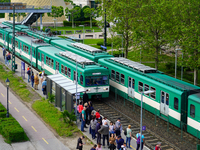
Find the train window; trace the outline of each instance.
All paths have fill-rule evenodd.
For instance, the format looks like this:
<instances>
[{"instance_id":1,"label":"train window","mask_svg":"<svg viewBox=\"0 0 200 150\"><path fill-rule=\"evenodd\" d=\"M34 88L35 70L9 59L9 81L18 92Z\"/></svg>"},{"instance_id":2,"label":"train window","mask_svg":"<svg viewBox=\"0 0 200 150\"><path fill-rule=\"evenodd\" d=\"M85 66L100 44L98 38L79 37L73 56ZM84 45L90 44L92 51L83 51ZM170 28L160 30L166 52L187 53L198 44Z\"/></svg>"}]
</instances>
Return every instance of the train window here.
<instances>
[{"instance_id":1,"label":"train window","mask_svg":"<svg viewBox=\"0 0 200 150\"><path fill-rule=\"evenodd\" d=\"M61 73L65 74L64 73L64 67L65 66L61 65Z\"/></svg>"},{"instance_id":2,"label":"train window","mask_svg":"<svg viewBox=\"0 0 200 150\"><path fill-rule=\"evenodd\" d=\"M46 65L48 65L48 61L49 61L48 57L46 55Z\"/></svg>"},{"instance_id":3,"label":"train window","mask_svg":"<svg viewBox=\"0 0 200 150\"><path fill-rule=\"evenodd\" d=\"M83 75L80 76L80 81L83 86Z\"/></svg>"},{"instance_id":4,"label":"train window","mask_svg":"<svg viewBox=\"0 0 200 150\"><path fill-rule=\"evenodd\" d=\"M143 92L143 83L141 82L139 82L139 87L138 85L139 92Z\"/></svg>"},{"instance_id":5,"label":"train window","mask_svg":"<svg viewBox=\"0 0 200 150\"><path fill-rule=\"evenodd\" d=\"M169 105L169 95L170 94L166 93L166 105Z\"/></svg>"},{"instance_id":6,"label":"train window","mask_svg":"<svg viewBox=\"0 0 200 150\"><path fill-rule=\"evenodd\" d=\"M108 85L108 76L103 76L102 85Z\"/></svg>"},{"instance_id":7,"label":"train window","mask_svg":"<svg viewBox=\"0 0 200 150\"><path fill-rule=\"evenodd\" d=\"M72 69L68 68L68 77L71 77L71 70Z\"/></svg>"},{"instance_id":8,"label":"train window","mask_svg":"<svg viewBox=\"0 0 200 150\"><path fill-rule=\"evenodd\" d=\"M149 91L149 85L145 84L144 91ZM148 96L150 95L148 94L144 94Z\"/></svg>"},{"instance_id":9,"label":"train window","mask_svg":"<svg viewBox=\"0 0 200 150\"><path fill-rule=\"evenodd\" d=\"M174 100L174 107L177 111L178 109L178 98L175 97Z\"/></svg>"},{"instance_id":10,"label":"train window","mask_svg":"<svg viewBox=\"0 0 200 150\"><path fill-rule=\"evenodd\" d=\"M3 39L3 35L4 34L0 33L0 38Z\"/></svg>"},{"instance_id":11,"label":"train window","mask_svg":"<svg viewBox=\"0 0 200 150\"><path fill-rule=\"evenodd\" d=\"M121 74L121 84L125 85L124 84L125 77L124 74Z\"/></svg>"},{"instance_id":12,"label":"train window","mask_svg":"<svg viewBox=\"0 0 200 150\"><path fill-rule=\"evenodd\" d=\"M60 71L59 70L59 62L56 61L56 70Z\"/></svg>"},{"instance_id":13,"label":"train window","mask_svg":"<svg viewBox=\"0 0 200 150\"><path fill-rule=\"evenodd\" d=\"M111 78L115 80L115 71L113 69L111 72Z\"/></svg>"},{"instance_id":14,"label":"train window","mask_svg":"<svg viewBox=\"0 0 200 150\"><path fill-rule=\"evenodd\" d=\"M15 41L15 47L18 47L18 41Z\"/></svg>"},{"instance_id":15,"label":"train window","mask_svg":"<svg viewBox=\"0 0 200 150\"><path fill-rule=\"evenodd\" d=\"M40 60L40 52L38 52L38 60Z\"/></svg>"},{"instance_id":16,"label":"train window","mask_svg":"<svg viewBox=\"0 0 200 150\"><path fill-rule=\"evenodd\" d=\"M20 43L20 49L22 49L22 43Z\"/></svg>"},{"instance_id":17,"label":"train window","mask_svg":"<svg viewBox=\"0 0 200 150\"><path fill-rule=\"evenodd\" d=\"M119 72L116 72L116 81L119 82Z\"/></svg>"},{"instance_id":18,"label":"train window","mask_svg":"<svg viewBox=\"0 0 200 150\"><path fill-rule=\"evenodd\" d=\"M65 67L65 74L67 77L67 69L69 68Z\"/></svg>"},{"instance_id":19,"label":"train window","mask_svg":"<svg viewBox=\"0 0 200 150\"><path fill-rule=\"evenodd\" d=\"M161 95L161 102L164 103L165 94L162 90Z\"/></svg>"},{"instance_id":20,"label":"train window","mask_svg":"<svg viewBox=\"0 0 200 150\"><path fill-rule=\"evenodd\" d=\"M195 107L192 103L190 106L190 116L194 118L195 118Z\"/></svg>"},{"instance_id":21,"label":"train window","mask_svg":"<svg viewBox=\"0 0 200 150\"><path fill-rule=\"evenodd\" d=\"M49 58L49 66L51 66L51 58Z\"/></svg>"},{"instance_id":22,"label":"train window","mask_svg":"<svg viewBox=\"0 0 200 150\"><path fill-rule=\"evenodd\" d=\"M34 49L34 58L35 56L35 47Z\"/></svg>"},{"instance_id":23,"label":"train window","mask_svg":"<svg viewBox=\"0 0 200 150\"><path fill-rule=\"evenodd\" d=\"M155 92L153 93L151 93L150 96L151 98L156 99L156 89L153 87L151 87L151 90Z\"/></svg>"},{"instance_id":24,"label":"train window","mask_svg":"<svg viewBox=\"0 0 200 150\"><path fill-rule=\"evenodd\" d=\"M54 60L52 58L51 60L52 64L51 62L51 67L54 68Z\"/></svg>"},{"instance_id":25,"label":"train window","mask_svg":"<svg viewBox=\"0 0 200 150\"><path fill-rule=\"evenodd\" d=\"M108 85L108 76L86 76L85 78L85 82L86 86L91 86L104 85Z\"/></svg>"}]
</instances>

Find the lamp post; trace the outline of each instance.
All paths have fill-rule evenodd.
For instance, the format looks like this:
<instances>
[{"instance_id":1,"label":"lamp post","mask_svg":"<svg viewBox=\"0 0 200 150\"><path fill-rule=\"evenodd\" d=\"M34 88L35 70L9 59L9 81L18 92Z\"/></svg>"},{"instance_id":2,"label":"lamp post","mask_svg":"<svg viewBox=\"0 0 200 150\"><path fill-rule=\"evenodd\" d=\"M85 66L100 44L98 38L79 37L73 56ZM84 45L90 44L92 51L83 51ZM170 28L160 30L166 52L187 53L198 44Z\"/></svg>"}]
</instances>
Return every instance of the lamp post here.
<instances>
[{"instance_id":1,"label":"lamp post","mask_svg":"<svg viewBox=\"0 0 200 150\"><path fill-rule=\"evenodd\" d=\"M149 90L148 91L142 92L141 93L141 112L140 125L140 150L142 150L142 145L141 147L142 143L142 111L143 99L143 95L146 94L150 94L155 93L155 91Z\"/></svg>"},{"instance_id":2,"label":"lamp post","mask_svg":"<svg viewBox=\"0 0 200 150\"><path fill-rule=\"evenodd\" d=\"M9 118L9 107L8 100L9 92L8 94L9 90L9 84L10 82L8 78L7 78L5 82L6 82L7 88L7 112L6 117Z\"/></svg>"},{"instance_id":3,"label":"lamp post","mask_svg":"<svg viewBox=\"0 0 200 150\"><path fill-rule=\"evenodd\" d=\"M84 43L84 25L79 25L79 27L83 27L83 45Z\"/></svg>"},{"instance_id":4,"label":"lamp post","mask_svg":"<svg viewBox=\"0 0 200 150\"><path fill-rule=\"evenodd\" d=\"M177 78L177 51L179 50L183 50L181 49L175 49L175 78ZM181 67L181 79L182 81L182 77L183 67ZM183 52L182 54L182 59L183 57Z\"/></svg>"},{"instance_id":5,"label":"lamp post","mask_svg":"<svg viewBox=\"0 0 200 150\"><path fill-rule=\"evenodd\" d=\"M76 59L76 107L75 111L76 111L75 113L76 117L76 123L77 123L77 82L78 84L77 77L77 57Z\"/></svg>"},{"instance_id":6,"label":"lamp post","mask_svg":"<svg viewBox=\"0 0 200 150\"><path fill-rule=\"evenodd\" d=\"M116 34L122 36L122 58L123 56L123 34Z\"/></svg>"}]
</instances>

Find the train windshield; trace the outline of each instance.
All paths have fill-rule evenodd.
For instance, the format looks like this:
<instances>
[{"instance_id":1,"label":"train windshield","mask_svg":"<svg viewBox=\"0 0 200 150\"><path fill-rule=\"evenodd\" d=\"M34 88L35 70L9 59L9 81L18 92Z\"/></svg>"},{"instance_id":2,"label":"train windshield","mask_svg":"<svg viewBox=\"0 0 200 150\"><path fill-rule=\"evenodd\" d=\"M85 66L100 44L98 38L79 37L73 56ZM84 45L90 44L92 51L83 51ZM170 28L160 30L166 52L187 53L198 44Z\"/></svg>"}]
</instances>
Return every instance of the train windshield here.
<instances>
[{"instance_id":1,"label":"train windshield","mask_svg":"<svg viewBox=\"0 0 200 150\"><path fill-rule=\"evenodd\" d=\"M85 80L86 86L93 86L104 85L108 85L108 76L86 76Z\"/></svg>"}]
</instances>

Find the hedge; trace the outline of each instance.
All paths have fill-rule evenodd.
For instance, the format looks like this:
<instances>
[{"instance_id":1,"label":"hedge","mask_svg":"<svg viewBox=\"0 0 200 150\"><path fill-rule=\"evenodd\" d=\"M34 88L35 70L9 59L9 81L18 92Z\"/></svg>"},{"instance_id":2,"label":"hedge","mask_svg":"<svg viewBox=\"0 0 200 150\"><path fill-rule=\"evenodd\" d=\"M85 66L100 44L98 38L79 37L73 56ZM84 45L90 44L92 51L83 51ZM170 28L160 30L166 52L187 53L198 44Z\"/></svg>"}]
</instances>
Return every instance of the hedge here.
<instances>
[{"instance_id":1,"label":"hedge","mask_svg":"<svg viewBox=\"0 0 200 150\"><path fill-rule=\"evenodd\" d=\"M9 119L8 117L7 119L6 116L7 111L4 106L0 103L0 134L5 138L8 143L14 142L27 141L28 139L28 138L25 133L24 130L16 120L10 115Z\"/></svg>"},{"instance_id":2,"label":"hedge","mask_svg":"<svg viewBox=\"0 0 200 150\"><path fill-rule=\"evenodd\" d=\"M74 21L74 24L77 26L81 25L90 26L90 21ZM63 26L72 26L72 21L63 21ZM97 21L92 21L92 26L97 26Z\"/></svg>"}]
</instances>

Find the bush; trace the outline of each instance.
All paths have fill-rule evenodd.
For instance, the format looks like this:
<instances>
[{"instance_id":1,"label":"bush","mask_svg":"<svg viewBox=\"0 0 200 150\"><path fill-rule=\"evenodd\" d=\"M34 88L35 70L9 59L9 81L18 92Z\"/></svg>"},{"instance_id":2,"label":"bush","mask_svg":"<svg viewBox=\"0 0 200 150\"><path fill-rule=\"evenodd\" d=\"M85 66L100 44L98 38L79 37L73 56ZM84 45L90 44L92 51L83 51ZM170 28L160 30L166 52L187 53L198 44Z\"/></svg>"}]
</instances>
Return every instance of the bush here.
<instances>
[{"instance_id":1,"label":"bush","mask_svg":"<svg viewBox=\"0 0 200 150\"><path fill-rule=\"evenodd\" d=\"M119 56L122 56L122 51L113 51L113 55L114 57L119 57ZM111 56L112 52L110 50L109 53ZM123 52L123 53L125 53ZM124 55L124 54L123 55Z\"/></svg>"},{"instance_id":2,"label":"bush","mask_svg":"<svg viewBox=\"0 0 200 150\"><path fill-rule=\"evenodd\" d=\"M72 21L63 21L63 26L72 26Z\"/></svg>"},{"instance_id":3,"label":"bush","mask_svg":"<svg viewBox=\"0 0 200 150\"><path fill-rule=\"evenodd\" d=\"M104 42L102 41L98 41L100 42L97 42L98 47L99 46L104 45Z\"/></svg>"}]
</instances>

